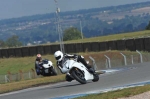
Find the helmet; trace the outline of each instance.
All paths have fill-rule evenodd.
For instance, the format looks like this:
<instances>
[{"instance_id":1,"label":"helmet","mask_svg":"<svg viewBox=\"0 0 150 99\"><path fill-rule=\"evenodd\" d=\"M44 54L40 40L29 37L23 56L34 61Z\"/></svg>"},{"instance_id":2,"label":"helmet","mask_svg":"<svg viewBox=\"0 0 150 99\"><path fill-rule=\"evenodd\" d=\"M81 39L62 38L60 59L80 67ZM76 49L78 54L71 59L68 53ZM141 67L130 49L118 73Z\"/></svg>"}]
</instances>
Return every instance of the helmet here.
<instances>
[{"instance_id":1,"label":"helmet","mask_svg":"<svg viewBox=\"0 0 150 99\"><path fill-rule=\"evenodd\" d=\"M55 57L57 61L61 61L63 58L63 53L61 51L57 51L54 53L54 57Z\"/></svg>"},{"instance_id":2,"label":"helmet","mask_svg":"<svg viewBox=\"0 0 150 99\"><path fill-rule=\"evenodd\" d=\"M37 54L37 59L36 57L37 61L40 61L42 59L41 54Z\"/></svg>"}]
</instances>

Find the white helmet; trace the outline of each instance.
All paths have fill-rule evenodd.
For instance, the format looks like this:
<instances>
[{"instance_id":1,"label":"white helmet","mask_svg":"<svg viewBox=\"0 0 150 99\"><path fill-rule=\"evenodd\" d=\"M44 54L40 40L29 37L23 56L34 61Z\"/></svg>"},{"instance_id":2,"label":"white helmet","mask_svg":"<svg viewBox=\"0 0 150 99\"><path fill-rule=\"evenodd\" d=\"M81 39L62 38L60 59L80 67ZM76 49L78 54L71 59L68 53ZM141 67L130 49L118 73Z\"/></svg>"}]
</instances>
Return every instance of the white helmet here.
<instances>
[{"instance_id":1,"label":"white helmet","mask_svg":"<svg viewBox=\"0 0 150 99\"><path fill-rule=\"evenodd\" d=\"M61 61L63 58L63 53L61 51L57 51L54 53L54 57L55 57L57 61Z\"/></svg>"}]
</instances>

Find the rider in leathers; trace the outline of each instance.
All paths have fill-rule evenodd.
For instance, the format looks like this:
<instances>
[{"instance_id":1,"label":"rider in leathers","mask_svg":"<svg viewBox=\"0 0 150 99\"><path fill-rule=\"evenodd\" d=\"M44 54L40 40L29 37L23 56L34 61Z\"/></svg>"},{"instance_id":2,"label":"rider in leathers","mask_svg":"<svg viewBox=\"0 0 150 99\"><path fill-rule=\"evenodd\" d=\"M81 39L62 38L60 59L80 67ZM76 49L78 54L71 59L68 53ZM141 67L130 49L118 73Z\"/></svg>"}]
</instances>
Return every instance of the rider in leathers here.
<instances>
[{"instance_id":1,"label":"rider in leathers","mask_svg":"<svg viewBox=\"0 0 150 99\"><path fill-rule=\"evenodd\" d=\"M42 58L41 54L37 54L37 56L35 62L35 68L37 75L40 75L41 73L40 71L41 67L41 62L42 64L41 60L42 62Z\"/></svg>"},{"instance_id":2,"label":"rider in leathers","mask_svg":"<svg viewBox=\"0 0 150 99\"><path fill-rule=\"evenodd\" d=\"M85 66L86 66L90 73L94 74L95 72L95 70L88 64L87 63L84 58L84 57L80 55L76 55L75 54L73 55L64 53L66 54L64 54L60 51L56 51L54 54L55 57L57 61L57 65L61 72L61 73L65 73L64 70L63 66L62 65L65 61L66 60L72 58L76 59L78 61L76 62L80 62ZM70 76L66 75L66 81L72 81L73 80Z\"/></svg>"}]
</instances>

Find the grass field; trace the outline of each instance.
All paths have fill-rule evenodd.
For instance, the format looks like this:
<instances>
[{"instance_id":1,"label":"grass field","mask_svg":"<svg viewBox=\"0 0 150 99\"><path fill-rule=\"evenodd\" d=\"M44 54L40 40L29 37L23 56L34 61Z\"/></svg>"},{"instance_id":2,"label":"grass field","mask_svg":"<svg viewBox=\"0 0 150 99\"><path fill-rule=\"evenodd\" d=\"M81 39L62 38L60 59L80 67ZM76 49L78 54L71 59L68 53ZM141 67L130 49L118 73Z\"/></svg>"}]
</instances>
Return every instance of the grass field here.
<instances>
[{"instance_id":1,"label":"grass field","mask_svg":"<svg viewBox=\"0 0 150 99\"><path fill-rule=\"evenodd\" d=\"M63 75L57 75L59 76L47 77L40 78L28 80L24 80L17 82L13 82L4 84L0 84L0 93L8 92L16 90L18 90L35 86L39 86L40 85L53 83L60 82L65 80L65 76ZM8 71L12 73L18 73L19 70L21 70L24 72L31 70L31 68L34 68L34 65L35 57L25 57L23 58L6 58L0 59L0 75L8 74L7 73ZM142 92L147 91L150 89L150 87L148 84L147 86L130 89L125 89L122 91L119 90L119 91L110 92L102 94L100 94L89 96L87 96L91 98L80 98L83 99L118 99L115 97L131 96L135 94L138 94ZM133 38L144 37L150 36L150 31L138 31L140 32L129 33L113 35L99 37L83 39L84 40L79 40L69 41L69 43L78 42L87 42L100 41L113 40ZM89 54L90 55L96 59L102 59L104 54L105 53L114 57L116 58L119 57L119 58L121 57L118 53L118 51L112 51L112 53L107 53L110 51L105 51L107 52L93 52L79 53L77 54L81 54L87 58ZM53 55L43 55L43 59L44 58L51 60L54 64L54 67L56 62ZM132 55L130 54L132 53L133 55L137 54L136 52L124 51L124 53L128 56ZM142 52L145 56L150 54L149 52ZM100 97L105 97L103 98L98 98ZM96 54L96 55L93 54L97 53ZM134 89L134 94L133 92ZM68 43L67 41L66 43ZM115 98L112 98L113 97Z\"/></svg>"},{"instance_id":2,"label":"grass field","mask_svg":"<svg viewBox=\"0 0 150 99\"><path fill-rule=\"evenodd\" d=\"M15 73L19 71L20 70L25 71L23 72L31 70L31 68L34 68L34 63L35 57L30 57L26 58L26 57L24 58L12 58L6 59L8 58L0 59L0 75L5 74L10 71L11 73ZM146 37L150 36L150 31L148 30L144 30L146 31L131 32L129 33L117 34L105 36L95 37L91 38L87 38L79 40L66 41L65 43L71 43L86 42L95 42L93 41L97 42L96 41L100 42L105 41L115 40L124 39L135 38L142 37ZM43 59L44 58L46 58L52 61L54 64L54 66L56 62L53 55L44 55Z\"/></svg>"},{"instance_id":3,"label":"grass field","mask_svg":"<svg viewBox=\"0 0 150 99\"><path fill-rule=\"evenodd\" d=\"M30 71L32 68L34 69L35 62L34 64L36 56L33 57L27 57L13 58L8 58L0 59L0 75L5 74L7 74L7 72L16 73L20 72L18 71L21 70L24 72ZM44 58L51 60L54 64L56 62L53 56L54 55L43 55L43 59Z\"/></svg>"},{"instance_id":4,"label":"grass field","mask_svg":"<svg viewBox=\"0 0 150 99\"><path fill-rule=\"evenodd\" d=\"M37 57L35 57L31 56L33 57L28 57L12 58L6 58L0 59L0 75L4 75L9 73L7 72L13 73L11 74L17 73L21 70L23 72L27 72L32 70L30 69L34 69L34 65L35 59ZM120 53L120 51L102 51L104 52L92 52L80 53L76 53L84 56L86 60L90 61L89 56L92 56L95 60L96 61L104 61L105 64L106 58L105 59L104 55L108 55L112 60L118 59L122 59L123 61L123 58ZM127 51L121 51L121 52L125 54L127 58L131 58L131 55L138 56L139 54L135 52ZM46 59L48 59L52 61L54 66L56 66L56 61L53 55L43 55L42 57ZM150 55L150 53L146 52L142 52L144 61L149 61ZM136 60L137 61L140 59ZM113 66L113 63L112 64Z\"/></svg>"},{"instance_id":5,"label":"grass field","mask_svg":"<svg viewBox=\"0 0 150 99\"><path fill-rule=\"evenodd\" d=\"M101 42L105 41L120 40L124 39L139 38L150 37L150 30L146 30L144 31L140 31L134 32L124 33L111 35L105 36L95 37L82 39L80 40L75 40L67 41L64 43L73 43L88 42Z\"/></svg>"}]
</instances>

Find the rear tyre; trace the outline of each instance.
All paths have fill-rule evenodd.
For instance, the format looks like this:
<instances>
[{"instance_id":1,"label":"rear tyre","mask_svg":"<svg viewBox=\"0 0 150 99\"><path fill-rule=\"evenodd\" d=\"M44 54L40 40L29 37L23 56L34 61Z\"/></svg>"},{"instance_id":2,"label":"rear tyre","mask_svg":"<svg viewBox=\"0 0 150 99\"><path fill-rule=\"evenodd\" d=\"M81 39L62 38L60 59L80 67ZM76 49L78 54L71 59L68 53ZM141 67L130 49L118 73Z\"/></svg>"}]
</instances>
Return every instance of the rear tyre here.
<instances>
[{"instance_id":1,"label":"rear tyre","mask_svg":"<svg viewBox=\"0 0 150 99\"><path fill-rule=\"evenodd\" d=\"M75 69L71 71L73 72L71 73L74 78L79 82L82 84L86 84L87 82L84 77L84 76L83 72L77 69L76 71Z\"/></svg>"}]
</instances>

